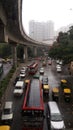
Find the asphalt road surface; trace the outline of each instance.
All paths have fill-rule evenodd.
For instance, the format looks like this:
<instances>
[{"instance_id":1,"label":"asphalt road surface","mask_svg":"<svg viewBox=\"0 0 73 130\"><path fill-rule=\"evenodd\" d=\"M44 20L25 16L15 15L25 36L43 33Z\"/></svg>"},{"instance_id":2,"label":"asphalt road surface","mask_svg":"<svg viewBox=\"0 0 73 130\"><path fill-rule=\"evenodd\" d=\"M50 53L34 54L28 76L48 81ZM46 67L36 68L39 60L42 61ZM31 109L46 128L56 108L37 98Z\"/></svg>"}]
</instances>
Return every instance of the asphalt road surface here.
<instances>
[{"instance_id":1,"label":"asphalt road surface","mask_svg":"<svg viewBox=\"0 0 73 130\"><path fill-rule=\"evenodd\" d=\"M51 100L52 100L51 91L53 87L62 87L60 85L60 80L65 77L69 79L70 81L70 75L68 75L68 73L66 69L66 68L63 67L63 69L62 73L57 73L56 71L56 67L54 61L53 61L52 65L47 65L45 68L44 66L45 70L45 74L47 74L48 75L50 88L49 98L47 98L44 102L44 109L45 107L44 113L46 116L46 112L47 102ZM5 100L9 100L7 101L12 100L13 102L13 108L14 116L13 121L11 126L11 130L22 130L23 124L22 124L21 109L23 101L24 95L25 97L25 91L24 94L22 97L18 98L14 97L13 93L14 87L15 86L11 85L8 92L7 97L6 95ZM60 97L58 103L60 109L65 123L66 129L67 130L67 129L70 130L68 129L73 128L73 95L71 100L72 101L68 103L64 101L63 92L62 94L62 89L60 88ZM46 119L46 118L45 116L44 122L44 126L43 130L48 130ZM40 80L42 77L42 75L40 75ZM71 84L72 86L72 82L71 80ZM35 84L36 83L32 84L35 85ZM34 90L35 92L35 89Z\"/></svg>"}]
</instances>

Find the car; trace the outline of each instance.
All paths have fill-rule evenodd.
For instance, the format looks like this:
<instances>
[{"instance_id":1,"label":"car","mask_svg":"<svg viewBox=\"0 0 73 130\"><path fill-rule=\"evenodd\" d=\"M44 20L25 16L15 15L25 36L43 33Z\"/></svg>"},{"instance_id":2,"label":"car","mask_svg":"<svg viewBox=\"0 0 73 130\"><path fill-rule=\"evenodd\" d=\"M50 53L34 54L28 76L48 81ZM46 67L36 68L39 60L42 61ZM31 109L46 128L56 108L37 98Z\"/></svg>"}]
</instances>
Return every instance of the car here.
<instances>
[{"instance_id":1,"label":"car","mask_svg":"<svg viewBox=\"0 0 73 130\"><path fill-rule=\"evenodd\" d=\"M0 125L0 130L10 130L10 125Z\"/></svg>"},{"instance_id":2,"label":"car","mask_svg":"<svg viewBox=\"0 0 73 130\"><path fill-rule=\"evenodd\" d=\"M17 83L16 84L13 92L14 96L22 96L24 88L24 81L17 81Z\"/></svg>"},{"instance_id":3,"label":"car","mask_svg":"<svg viewBox=\"0 0 73 130\"><path fill-rule=\"evenodd\" d=\"M57 63L56 68L61 68L61 66L62 65L58 64Z\"/></svg>"},{"instance_id":4,"label":"car","mask_svg":"<svg viewBox=\"0 0 73 130\"><path fill-rule=\"evenodd\" d=\"M56 63L59 64L59 60L56 60Z\"/></svg>"},{"instance_id":5,"label":"car","mask_svg":"<svg viewBox=\"0 0 73 130\"><path fill-rule=\"evenodd\" d=\"M48 76L46 75L44 75L42 79L42 87L43 89L43 85L48 85Z\"/></svg>"},{"instance_id":6,"label":"car","mask_svg":"<svg viewBox=\"0 0 73 130\"><path fill-rule=\"evenodd\" d=\"M19 73L21 74L19 75L21 78L25 78L26 74L26 73L27 72L23 71Z\"/></svg>"},{"instance_id":7,"label":"car","mask_svg":"<svg viewBox=\"0 0 73 130\"><path fill-rule=\"evenodd\" d=\"M40 76L37 72L37 74L33 75L33 78L38 79L40 78Z\"/></svg>"},{"instance_id":8,"label":"car","mask_svg":"<svg viewBox=\"0 0 73 130\"><path fill-rule=\"evenodd\" d=\"M6 101L4 107L2 111L1 120L3 124L10 124L12 122L13 118L13 112L12 108L13 102L11 101Z\"/></svg>"},{"instance_id":9,"label":"car","mask_svg":"<svg viewBox=\"0 0 73 130\"><path fill-rule=\"evenodd\" d=\"M61 72L62 70L62 68L61 67L57 67L57 72Z\"/></svg>"},{"instance_id":10,"label":"car","mask_svg":"<svg viewBox=\"0 0 73 130\"><path fill-rule=\"evenodd\" d=\"M21 80L21 77L19 76L17 76L14 81L13 83L14 85L18 82L16 81L19 81Z\"/></svg>"},{"instance_id":11,"label":"car","mask_svg":"<svg viewBox=\"0 0 73 130\"><path fill-rule=\"evenodd\" d=\"M29 67L21 67L20 73L21 72L27 72L28 68Z\"/></svg>"},{"instance_id":12,"label":"car","mask_svg":"<svg viewBox=\"0 0 73 130\"><path fill-rule=\"evenodd\" d=\"M65 125L64 121L62 117L62 115L58 106L57 102L53 101L49 101L47 104L47 124L49 129L51 130L65 130ZM51 128L49 128L49 127L50 127Z\"/></svg>"},{"instance_id":13,"label":"car","mask_svg":"<svg viewBox=\"0 0 73 130\"><path fill-rule=\"evenodd\" d=\"M59 64L62 65L64 63L61 61L59 61Z\"/></svg>"},{"instance_id":14,"label":"car","mask_svg":"<svg viewBox=\"0 0 73 130\"><path fill-rule=\"evenodd\" d=\"M44 68L40 68L40 74L44 74Z\"/></svg>"}]
</instances>

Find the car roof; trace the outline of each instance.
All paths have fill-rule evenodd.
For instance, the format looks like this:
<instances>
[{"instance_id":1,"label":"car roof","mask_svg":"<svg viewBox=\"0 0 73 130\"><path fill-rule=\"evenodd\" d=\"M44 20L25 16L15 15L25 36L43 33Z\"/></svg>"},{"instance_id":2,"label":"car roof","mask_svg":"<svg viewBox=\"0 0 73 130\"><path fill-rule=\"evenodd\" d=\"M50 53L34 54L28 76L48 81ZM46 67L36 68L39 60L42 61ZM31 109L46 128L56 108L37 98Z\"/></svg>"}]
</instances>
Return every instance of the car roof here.
<instances>
[{"instance_id":1,"label":"car roof","mask_svg":"<svg viewBox=\"0 0 73 130\"><path fill-rule=\"evenodd\" d=\"M0 130L10 130L10 126L8 125L1 125L0 128Z\"/></svg>"},{"instance_id":2,"label":"car roof","mask_svg":"<svg viewBox=\"0 0 73 130\"><path fill-rule=\"evenodd\" d=\"M5 103L5 107L3 108L11 108L13 103L12 101L6 101Z\"/></svg>"},{"instance_id":3,"label":"car roof","mask_svg":"<svg viewBox=\"0 0 73 130\"><path fill-rule=\"evenodd\" d=\"M50 110L52 114L55 113L60 113L60 111L56 102L54 101L49 101L48 103Z\"/></svg>"},{"instance_id":4,"label":"car roof","mask_svg":"<svg viewBox=\"0 0 73 130\"><path fill-rule=\"evenodd\" d=\"M45 89L49 89L51 87L48 85L44 85L43 88Z\"/></svg>"},{"instance_id":5,"label":"car roof","mask_svg":"<svg viewBox=\"0 0 73 130\"><path fill-rule=\"evenodd\" d=\"M16 85L15 86L15 87L19 86L23 86L24 82L25 81L17 81Z\"/></svg>"},{"instance_id":6,"label":"car roof","mask_svg":"<svg viewBox=\"0 0 73 130\"><path fill-rule=\"evenodd\" d=\"M51 90L54 92L59 92L59 88L57 87L55 87Z\"/></svg>"}]
</instances>

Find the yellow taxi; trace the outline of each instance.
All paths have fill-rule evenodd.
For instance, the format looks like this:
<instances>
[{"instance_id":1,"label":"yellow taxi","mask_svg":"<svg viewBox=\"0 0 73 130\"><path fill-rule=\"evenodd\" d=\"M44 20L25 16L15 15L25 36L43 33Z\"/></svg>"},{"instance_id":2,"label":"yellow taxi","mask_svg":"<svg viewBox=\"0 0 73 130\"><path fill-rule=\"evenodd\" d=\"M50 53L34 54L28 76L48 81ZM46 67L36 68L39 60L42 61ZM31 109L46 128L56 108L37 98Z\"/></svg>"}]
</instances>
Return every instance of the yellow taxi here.
<instances>
[{"instance_id":1,"label":"yellow taxi","mask_svg":"<svg viewBox=\"0 0 73 130\"><path fill-rule=\"evenodd\" d=\"M64 92L64 97L65 101L70 101L71 97L71 89L69 88L65 88L63 92Z\"/></svg>"},{"instance_id":2,"label":"yellow taxi","mask_svg":"<svg viewBox=\"0 0 73 130\"><path fill-rule=\"evenodd\" d=\"M43 94L49 94L49 90L50 86L47 84L48 85L43 85Z\"/></svg>"},{"instance_id":3,"label":"yellow taxi","mask_svg":"<svg viewBox=\"0 0 73 130\"><path fill-rule=\"evenodd\" d=\"M61 85L63 89L64 88L67 87L67 83L68 83L66 79L62 79L61 81Z\"/></svg>"},{"instance_id":4,"label":"yellow taxi","mask_svg":"<svg viewBox=\"0 0 73 130\"><path fill-rule=\"evenodd\" d=\"M59 98L59 88L58 87L54 87L52 90L52 96L53 100L57 101Z\"/></svg>"}]
</instances>

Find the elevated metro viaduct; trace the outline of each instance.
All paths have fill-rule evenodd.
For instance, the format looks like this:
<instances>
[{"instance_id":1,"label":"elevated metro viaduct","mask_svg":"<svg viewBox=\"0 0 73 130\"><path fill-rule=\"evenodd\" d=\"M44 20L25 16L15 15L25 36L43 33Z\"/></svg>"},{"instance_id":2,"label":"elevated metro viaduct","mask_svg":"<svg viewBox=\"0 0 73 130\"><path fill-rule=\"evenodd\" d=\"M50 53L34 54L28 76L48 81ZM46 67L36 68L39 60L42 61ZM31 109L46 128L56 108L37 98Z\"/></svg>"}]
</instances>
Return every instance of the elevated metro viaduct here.
<instances>
[{"instance_id":1,"label":"elevated metro viaduct","mask_svg":"<svg viewBox=\"0 0 73 130\"><path fill-rule=\"evenodd\" d=\"M13 57L14 61L13 59L14 62L13 62L16 67L17 65L17 59L16 50L16 46L19 44L23 44L24 46L25 57L27 58L28 57L27 54L27 46L31 46L31 45L35 47L39 46L40 47L44 46L45 47L50 46L47 44L41 43L37 41L33 40L27 36L23 29L22 22L22 0L0 0L0 42L4 42L9 43L13 46L14 50L13 51L14 56L13 54L14 59ZM36 50L35 48L35 52L36 54Z\"/></svg>"}]
</instances>

